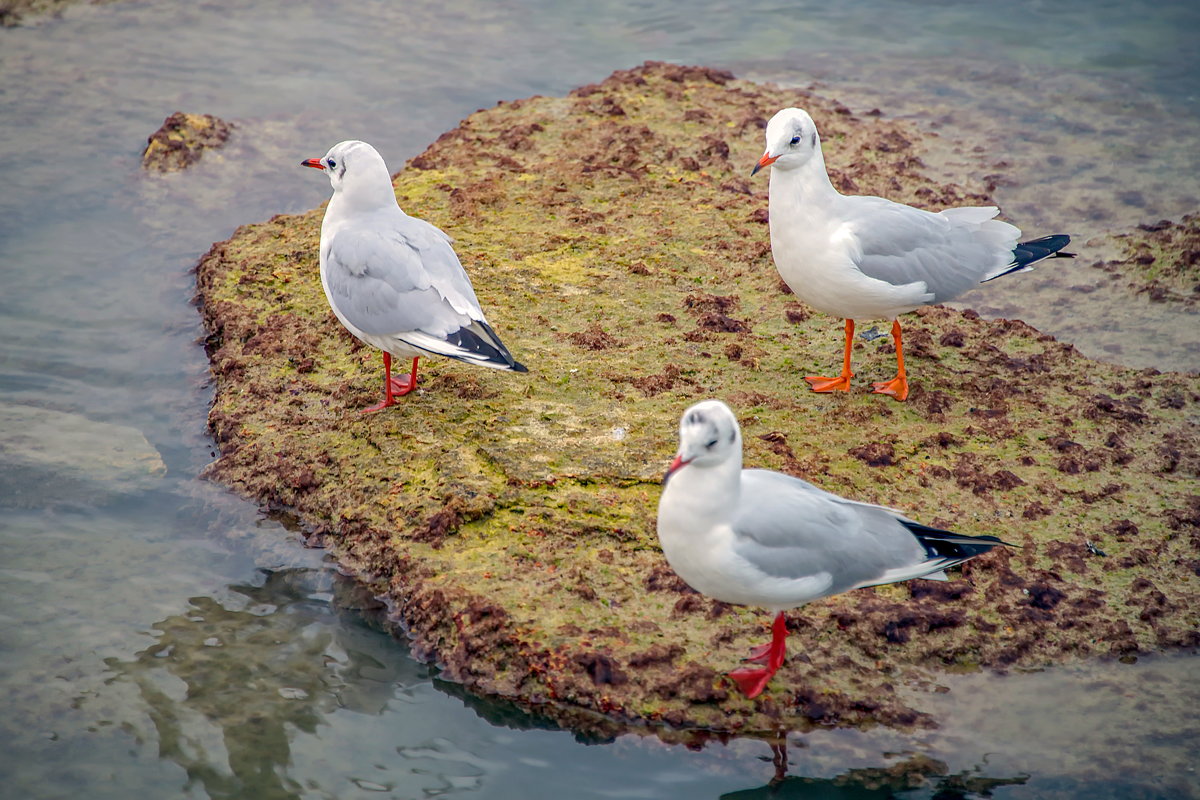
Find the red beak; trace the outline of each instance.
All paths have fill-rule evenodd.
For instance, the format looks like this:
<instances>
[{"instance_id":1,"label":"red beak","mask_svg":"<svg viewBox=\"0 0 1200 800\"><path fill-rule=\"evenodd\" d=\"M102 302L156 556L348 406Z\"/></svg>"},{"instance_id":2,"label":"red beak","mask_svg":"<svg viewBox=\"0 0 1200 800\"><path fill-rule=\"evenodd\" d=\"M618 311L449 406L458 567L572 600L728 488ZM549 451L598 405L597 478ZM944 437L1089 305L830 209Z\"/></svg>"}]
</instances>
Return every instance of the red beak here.
<instances>
[{"instance_id":1,"label":"red beak","mask_svg":"<svg viewBox=\"0 0 1200 800\"><path fill-rule=\"evenodd\" d=\"M301 162L302 166L310 167L318 169L324 169L324 165L319 158L311 158Z\"/></svg>"},{"instance_id":2,"label":"red beak","mask_svg":"<svg viewBox=\"0 0 1200 800\"><path fill-rule=\"evenodd\" d=\"M664 486L674 473L691 462L682 460L681 456L677 455L671 463L663 479Z\"/></svg>"},{"instance_id":3,"label":"red beak","mask_svg":"<svg viewBox=\"0 0 1200 800\"><path fill-rule=\"evenodd\" d=\"M778 156L774 157L769 156L769 152L765 152L752 171L752 176L756 174L761 169L772 164L777 160Z\"/></svg>"}]
</instances>

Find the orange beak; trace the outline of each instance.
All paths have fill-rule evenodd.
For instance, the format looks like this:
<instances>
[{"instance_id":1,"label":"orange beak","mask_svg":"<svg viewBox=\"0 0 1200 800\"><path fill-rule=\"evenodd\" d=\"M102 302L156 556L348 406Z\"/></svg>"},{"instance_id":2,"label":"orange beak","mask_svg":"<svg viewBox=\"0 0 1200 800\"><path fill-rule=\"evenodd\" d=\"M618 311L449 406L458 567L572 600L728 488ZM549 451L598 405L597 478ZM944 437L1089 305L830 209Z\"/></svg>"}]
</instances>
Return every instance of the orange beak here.
<instances>
[{"instance_id":1,"label":"orange beak","mask_svg":"<svg viewBox=\"0 0 1200 800\"><path fill-rule=\"evenodd\" d=\"M316 158L312 158L302 161L301 164L303 166L310 167L323 170L324 166L320 159Z\"/></svg>"},{"instance_id":2,"label":"orange beak","mask_svg":"<svg viewBox=\"0 0 1200 800\"><path fill-rule=\"evenodd\" d=\"M752 171L752 176L754 175L763 168L772 164L777 160L778 156L772 157L769 152L765 152Z\"/></svg>"}]
</instances>

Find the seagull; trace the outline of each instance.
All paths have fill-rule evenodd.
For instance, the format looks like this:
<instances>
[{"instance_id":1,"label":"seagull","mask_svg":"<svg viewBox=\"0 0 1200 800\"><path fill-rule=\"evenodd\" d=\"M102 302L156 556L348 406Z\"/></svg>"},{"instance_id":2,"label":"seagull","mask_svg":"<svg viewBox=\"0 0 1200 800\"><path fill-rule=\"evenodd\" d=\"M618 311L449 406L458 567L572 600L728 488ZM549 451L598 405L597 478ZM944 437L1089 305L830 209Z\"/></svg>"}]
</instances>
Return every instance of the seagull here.
<instances>
[{"instance_id":1,"label":"seagull","mask_svg":"<svg viewBox=\"0 0 1200 800\"><path fill-rule=\"evenodd\" d=\"M657 532L665 557L675 572L696 591L727 603L764 607L774 612L772 642L753 648L747 661L765 665L761 668L741 667L728 674L748 697L758 696L784 661L787 630L784 611L823 597L859 588L920 578L948 580L943 571L1006 543L993 536L970 536L927 527L885 507L845 499L798 478L770 470L742 468L742 440L738 423L730 407L718 400L705 400L686 409L679 424L679 449L667 472L658 510Z\"/></svg>"},{"instance_id":2,"label":"seagull","mask_svg":"<svg viewBox=\"0 0 1200 800\"><path fill-rule=\"evenodd\" d=\"M366 414L386 408L416 388L418 358L423 355L439 355L489 367L527 373L527 368L515 360L486 321L467 275L444 232L424 220L408 216L398 205L385 161L372 145L351 139L334 145L324 157L304 160L300 165L325 171L334 190L322 222L320 248L320 273L325 294L336 317L358 339L383 351L384 375L384 401L361 411ZM409 376L392 377L391 358L413 358Z\"/></svg>"},{"instance_id":3,"label":"seagull","mask_svg":"<svg viewBox=\"0 0 1200 800\"><path fill-rule=\"evenodd\" d=\"M925 305L944 303L982 282L1029 269L1036 263L1050 257L1073 257L1060 251L1070 242L1070 236L1058 234L1019 243L1020 229L996 219L996 206L951 208L934 213L873 196L843 196L832 186L825 168L818 132L810 115L800 108L786 108L775 114L766 127L767 149L750 174L772 165L769 187L769 219L773 258L782 278L797 296L820 312L845 319L845 346L843 368L839 377L809 376L805 378L816 392L849 391L854 319L891 319L898 369L895 379L874 384L874 391L905 401L908 391L898 316Z\"/></svg>"}]
</instances>

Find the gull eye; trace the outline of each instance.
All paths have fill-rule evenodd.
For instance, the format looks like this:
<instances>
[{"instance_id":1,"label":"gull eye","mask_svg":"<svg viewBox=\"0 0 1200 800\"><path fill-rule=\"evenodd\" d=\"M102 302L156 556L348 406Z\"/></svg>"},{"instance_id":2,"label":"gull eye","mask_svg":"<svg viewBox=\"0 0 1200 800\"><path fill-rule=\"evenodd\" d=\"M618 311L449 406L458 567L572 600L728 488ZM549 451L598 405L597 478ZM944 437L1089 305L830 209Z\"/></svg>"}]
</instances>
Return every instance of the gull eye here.
<instances>
[{"instance_id":1,"label":"gull eye","mask_svg":"<svg viewBox=\"0 0 1200 800\"><path fill-rule=\"evenodd\" d=\"M718 439L713 439L706 444L705 447L710 450L714 448L718 443Z\"/></svg>"},{"instance_id":2,"label":"gull eye","mask_svg":"<svg viewBox=\"0 0 1200 800\"><path fill-rule=\"evenodd\" d=\"M798 145L802 138L798 135L793 136L790 142L791 145Z\"/></svg>"},{"instance_id":3,"label":"gull eye","mask_svg":"<svg viewBox=\"0 0 1200 800\"><path fill-rule=\"evenodd\" d=\"M335 160L331 158L327 159L327 161L328 167L332 169L337 167L337 165Z\"/></svg>"}]
</instances>

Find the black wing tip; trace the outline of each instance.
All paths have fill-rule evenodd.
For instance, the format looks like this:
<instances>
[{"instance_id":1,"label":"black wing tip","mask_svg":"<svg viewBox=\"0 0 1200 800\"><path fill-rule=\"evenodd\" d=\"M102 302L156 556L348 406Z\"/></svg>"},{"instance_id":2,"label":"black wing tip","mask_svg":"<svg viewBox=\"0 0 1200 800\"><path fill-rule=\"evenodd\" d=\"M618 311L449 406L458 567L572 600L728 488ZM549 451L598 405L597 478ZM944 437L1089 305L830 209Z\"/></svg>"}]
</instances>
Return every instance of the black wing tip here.
<instances>
[{"instance_id":1,"label":"black wing tip","mask_svg":"<svg viewBox=\"0 0 1200 800\"><path fill-rule=\"evenodd\" d=\"M1074 258L1075 254L1061 251L1071 242L1071 236L1064 234L1054 234L1020 243L1015 247L1013 253L1014 259L1013 264L1018 269L1032 264L1044 259L1057 257Z\"/></svg>"},{"instance_id":2,"label":"black wing tip","mask_svg":"<svg viewBox=\"0 0 1200 800\"><path fill-rule=\"evenodd\" d=\"M485 321L476 321L472 326L460 328L445 337L445 341L471 353L478 357L452 356L460 360L483 364L516 372L528 372L528 368L515 360L490 326ZM486 334L486 338L470 328L477 327Z\"/></svg>"},{"instance_id":3,"label":"black wing tip","mask_svg":"<svg viewBox=\"0 0 1200 800\"><path fill-rule=\"evenodd\" d=\"M1058 250L1070 243L1071 237L1067 234L1052 234L1027 241L1021 244L1033 244L1049 248L1049 249Z\"/></svg>"},{"instance_id":4,"label":"black wing tip","mask_svg":"<svg viewBox=\"0 0 1200 800\"><path fill-rule=\"evenodd\" d=\"M951 559L960 562L988 552L998 546L1017 547L992 535L968 535L932 528L915 522L900 520L903 524L925 548L931 558Z\"/></svg>"}]
</instances>

